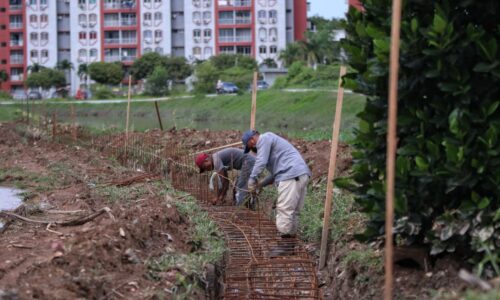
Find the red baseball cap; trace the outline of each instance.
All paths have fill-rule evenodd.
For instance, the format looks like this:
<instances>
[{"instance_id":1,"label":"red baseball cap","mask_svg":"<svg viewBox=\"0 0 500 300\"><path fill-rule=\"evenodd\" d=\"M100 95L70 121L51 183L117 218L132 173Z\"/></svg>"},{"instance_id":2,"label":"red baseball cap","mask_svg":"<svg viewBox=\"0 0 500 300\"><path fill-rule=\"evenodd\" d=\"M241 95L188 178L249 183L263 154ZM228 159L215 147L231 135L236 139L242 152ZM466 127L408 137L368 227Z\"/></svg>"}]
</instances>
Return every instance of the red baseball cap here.
<instances>
[{"instance_id":1,"label":"red baseball cap","mask_svg":"<svg viewBox=\"0 0 500 300\"><path fill-rule=\"evenodd\" d=\"M200 173L202 173L206 170L203 169L203 163L209 156L209 155L205 153L202 153L198 155L195 160L195 164L199 167L200 171Z\"/></svg>"}]
</instances>

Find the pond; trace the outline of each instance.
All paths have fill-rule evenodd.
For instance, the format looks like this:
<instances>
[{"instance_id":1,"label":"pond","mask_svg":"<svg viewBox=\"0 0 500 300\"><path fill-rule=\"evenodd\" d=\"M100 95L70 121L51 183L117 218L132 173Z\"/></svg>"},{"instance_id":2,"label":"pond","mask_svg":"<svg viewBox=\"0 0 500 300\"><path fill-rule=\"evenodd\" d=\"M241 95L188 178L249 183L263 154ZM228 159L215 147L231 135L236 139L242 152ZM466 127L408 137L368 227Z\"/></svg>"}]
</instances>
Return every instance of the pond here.
<instances>
[{"instance_id":1,"label":"pond","mask_svg":"<svg viewBox=\"0 0 500 300\"><path fill-rule=\"evenodd\" d=\"M22 204L22 196L19 195L24 191L18 189L7 187L0 187L0 211L10 210L14 210ZM4 224L0 219L0 229L3 228Z\"/></svg>"}]
</instances>

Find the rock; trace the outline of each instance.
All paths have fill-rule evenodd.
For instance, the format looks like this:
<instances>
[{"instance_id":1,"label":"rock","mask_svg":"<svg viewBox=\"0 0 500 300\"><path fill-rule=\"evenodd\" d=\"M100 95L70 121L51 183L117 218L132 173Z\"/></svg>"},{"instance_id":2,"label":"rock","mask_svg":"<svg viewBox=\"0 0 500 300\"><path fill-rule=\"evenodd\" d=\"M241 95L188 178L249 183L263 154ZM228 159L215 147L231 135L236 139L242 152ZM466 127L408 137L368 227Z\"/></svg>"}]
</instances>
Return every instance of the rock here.
<instances>
[{"instance_id":1,"label":"rock","mask_svg":"<svg viewBox=\"0 0 500 300\"><path fill-rule=\"evenodd\" d=\"M140 263L140 260L133 249L129 248L128 249L127 248L122 256L122 261L125 263L129 263L136 264Z\"/></svg>"}]
</instances>

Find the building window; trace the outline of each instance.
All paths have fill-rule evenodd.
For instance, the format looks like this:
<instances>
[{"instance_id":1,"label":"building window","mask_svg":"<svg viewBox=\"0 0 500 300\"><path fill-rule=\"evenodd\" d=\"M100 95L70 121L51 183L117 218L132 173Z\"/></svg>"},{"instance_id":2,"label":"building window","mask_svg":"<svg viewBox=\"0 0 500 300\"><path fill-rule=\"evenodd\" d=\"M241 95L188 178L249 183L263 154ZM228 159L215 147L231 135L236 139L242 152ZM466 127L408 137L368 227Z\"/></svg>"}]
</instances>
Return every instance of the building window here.
<instances>
[{"instance_id":1,"label":"building window","mask_svg":"<svg viewBox=\"0 0 500 300\"><path fill-rule=\"evenodd\" d=\"M211 29L205 29L203 33L204 33L204 41L206 42L210 41L212 36L211 31Z\"/></svg>"},{"instance_id":2,"label":"building window","mask_svg":"<svg viewBox=\"0 0 500 300\"><path fill-rule=\"evenodd\" d=\"M209 24L211 21L211 13L210 11L207 11L203 12L203 20L205 24Z\"/></svg>"},{"instance_id":3,"label":"building window","mask_svg":"<svg viewBox=\"0 0 500 300\"><path fill-rule=\"evenodd\" d=\"M152 49L148 47L149 48L144 48L144 53L148 53L152 52Z\"/></svg>"},{"instance_id":4,"label":"building window","mask_svg":"<svg viewBox=\"0 0 500 300\"><path fill-rule=\"evenodd\" d=\"M152 14L150 13L145 13L144 16L144 20L147 21L151 21L152 19Z\"/></svg>"},{"instance_id":5,"label":"building window","mask_svg":"<svg viewBox=\"0 0 500 300\"><path fill-rule=\"evenodd\" d=\"M48 21L48 15L44 14L40 15L40 22L43 23L47 23Z\"/></svg>"},{"instance_id":6,"label":"building window","mask_svg":"<svg viewBox=\"0 0 500 300\"><path fill-rule=\"evenodd\" d=\"M260 28L259 31L259 38L261 42L266 42L267 40L267 30L264 28Z\"/></svg>"},{"instance_id":7,"label":"building window","mask_svg":"<svg viewBox=\"0 0 500 300\"><path fill-rule=\"evenodd\" d=\"M29 18L31 25L36 25L37 22L38 24L38 19L37 15L30 15L30 18Z\"/></svg>"},{"instance_id":8,"label":"building window","mask_svg":"<svg viewBox=\"0 0 500 300\"><path fill-rule=\"evenodd\" d=\"M201 47L194 47L193 50L193 55L199 56L200 54L201 56Z\"/></svg>"},{"instance_id":9,"label":"building window","mask_svg":"<svg viewBox=\"0 0 500 300\"><path fill-rule=\"evenodd\" d=\"M210 47L205 47L204 50L204 54L205 58L207 58L211 56L212 56L212 48Z\"/></svg>"},{"instance_id":10,"label":"building window","mask_svg":"<svg viewBox=\"0 0 500 300\"><path fill-rule=\"evenodd\" d=\"M154 15L155 20L161 20L162 18L162 13L160 12L156 12Z\"/></svg>"},{"instance_id":11,"label":"building window","mask_svg":"<svg viewBox=\"0 0 500 300\"><path fill-rule=\"evenodd\" d=\"M259 54L266 54L267 50L268 49L264 46L260 46L259 49Z\"/></svg>"},{"instance_id":12,"label":"building window","mask_svg":"<svg viewBox=\"0 0 500 300\"><path fill-rule=\"evenodd\" d=\"M47 0L40 0L40 5L47 5Z\"/></svg>"},{"instance_id":13,"label":"building window","mask_svg":"<svg viewBox=\"0 0 500 300\"><path fill-rule=\"evenodd\" d=\"M94 60L98 59L97 58L97 53L98 53L97 49L90 49L89 54L90 58Z\"/></svg>"},{"instance_id":14,"label":"building window","mask_svg":"<svg viewBox=\"0 0 500 300\"><path fill-rule=\"evenodd\" d=\"M85 32L79 32L79 39L82 40L86 40L87 38L87 33Z\"/></svg>"},{"instance_id":15,"label":"building window","mask_svg":"<svg viewBox=\"0 0 500 300\"><path fill-rule=\"evenodd\" d=\"M97 32L95 31L91 31L89 34L89 38L92 40L96 40L97 38Z\"/></svg>"},{"instance_id":16,"label":"building window","mask_svg":"<svg viewBox=\"0 0 500 300\"><path fill-rule=\"evenodd\" d=\"M95 14L90 14L89 17L89 21L92 25L93 24L97 23L97 15Z\"/></svg>"},{"instance_id":17,"label":"building window","mask_svg":"<svg viewBox=\"0 0 500 300\"><path fill-rule=\"evenodd\" d=\"M95 5L96 4L96 0L89 0L89 5Z\"/></svg>"},{"instance_id":18,"label":"building window","mask_svg":"<svg viewBox=\"0 0 500 300\"><path fill-rule=\"evenodd\" d=\"M269 38L271 42L276 42L277 40L277 30L276 28L273 28L269 29Z\"/></svg>"},{"instance_id":19,"label":"building window","mask_svg":"<svg viewBox=\"0 0 500 300\"><path fill-rule=\"evenodd\" d=\"M85 49L80 49L78 53L78 60L81 61L85 61L85 60L87 56L87 50Z\"/></svg>"},{"instance_id":20,"label":"building window","mask_svg":"<svg viewBox=\"0 0 500 300\"><path fill-rule=\"evenodd\" d=\"M193 12L193 21L195 24L200 25L201 23L201 13L199 12Z\"/></svg>"},{"instance_id":21,"label":"building window","mask_svg":"<svg viewBox=\"0 0 500 300\"><path fill-rule=\"evenodd\" d=\"M162 0L155 0L155 3L162 3Z\"/></svg>"},{"instance_id":22,"label":"building window","mask_svg":"<svg viewBox=\"0 0 500 300\"><path fill-rule=\"evenodd\" d=\"M33 42L37 43L38 41L38 33L34 32L33 31L30 35L30 40Z\"/></svg>"},{"instance_id":23,"label":"building window","mask_svg":"<svg viewBox=\"0 0 500 300\"><path fill-rule=\"evenodd\" d=\"M41 43L48 43L49 37L49 36L48 32L42 32L40 35Z\"/></svg>"},{"instance_id":24,"label":"building window","mask_svg":"<svg viewBox=\"0 0 500 300\"><path fill-rule=\"evenodd\" d=\"M35 0L30 0L29 3L29 5L36 5L37 3L37 1Z\"/></svg>"},{"instance_id":25,"label":"building window","mask_svg":"<svg viewBox=\"0 0 500 300\"><path fill-rule=\"evenodd\" d=\"M163 35L162 34L162 30L155 30L155 39L157 40L161 40Z\"/></svg>"},{"instance_id":26,"label":"building window","mask_svg":"<svg viewBox=\"0 0 500 300\"><path fill-rule=\"evenodd\" d=\"M144 0L144 4L150 4L151 2L151 0Z\"/></svg>"},{"instance_id":27,"label":"building window","mask_svg":"<svg viewBox=\"0 0 500 300\"><path fill-rule=\"evenodd\" d=\"M262 10L259 10L258 13L258 20L261 24L265 24L266 22L266 11Z\"/></svg>"},{"instance_id":28,"label":"building window","mask_svg":"<svg viewBox=\"0 0 500 300\"><path fill-rule=\"evenodd\" d=\"M156 47L155 50L156 53L163 54L163 48L161 47Z\"/></svg>"},{"instance_id":29,"label":"building window","mask_svg":"<svg viewBox=\"0 0 500 300\"><path fill-rule=\"evenodd\" d=\"M85 27L87 26L87 15L83 14L81 14L78 16L79 24L80 26Z\"/></svg>"},{"instance_id":30,"label":"building window","mask_svg":"<svg viewBox=\"0 0 500 300\"><path fill-rule=\"evenodd\" d=\"M193 38L196 43L199 43L201 40L201 31L200 29L197 29L193 30Z\"/></svg>"},{"instance_id":31,"label":"building window","mask_svg":"<svg viewBox=\"0 0 500 300\"><path fill-rule=\"evenodd\" d=\"M200 7L201 3L201 0L193 0L193 5L196 7Z\"/></svg>"},{"instance_id":32,"label":"building window","mask_svg":"<svg viewBox=\"0 0 500 300\"><path fill-rule=\"evenodd\" d=\"M47 58L49 57L48 50L42 50L41 53L41 57L43 58Z\"/></svg>"},{"instance_id":33,"label":"building window","mask_svg":"<svg viewBox=\"0 0 500 300\"><path fill-rule=\"evenodd\" d=\"M277 22L277 11L275 10L270 10L269 13L269 23L272 24L276 24Z\"/></svg>"},{"instance_id":34,"label":"building window","mask_svg":"<svg viewBox=\"0 0 500 300\"><path fill-rule=\"evenodd\" d=\"M277 52L277 47L275 46L270 46L270 53L272 54L276 54Z\"/></svg>"},{"instance_id":35,"label":"building window","mask_svg":"<svg viewBox=\"0 0 500 300\"><path fill-rule=\"evenodd\" d=\"M36 50L31 50L30 53L30 57L33 58L38 58L38 51Z\"/></svg>"}]
</instances>

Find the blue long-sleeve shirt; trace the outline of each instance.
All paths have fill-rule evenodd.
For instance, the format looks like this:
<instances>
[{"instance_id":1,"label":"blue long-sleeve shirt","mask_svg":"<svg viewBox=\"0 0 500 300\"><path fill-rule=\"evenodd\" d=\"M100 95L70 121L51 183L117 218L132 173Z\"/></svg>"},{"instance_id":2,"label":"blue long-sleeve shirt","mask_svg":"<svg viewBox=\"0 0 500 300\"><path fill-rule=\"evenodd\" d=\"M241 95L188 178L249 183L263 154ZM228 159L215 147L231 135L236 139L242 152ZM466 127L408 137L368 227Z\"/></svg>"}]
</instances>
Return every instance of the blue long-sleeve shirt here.
<instances>
[{"instance_id":1,"label":"blue long-sleeve shirt","mask_svg":"<svg viewBox=\"0 0 500 300\"><path fill-rule=\"evenodd\" d=\"M298 150L286 140L276 134L269 132L267 132L260 135L256 145L257 151L257 157L250 178L256 179L266 167L274 178L276 183L294 178L306 174L311 176L311 172Z\"/></svg>"}]
</instances>

